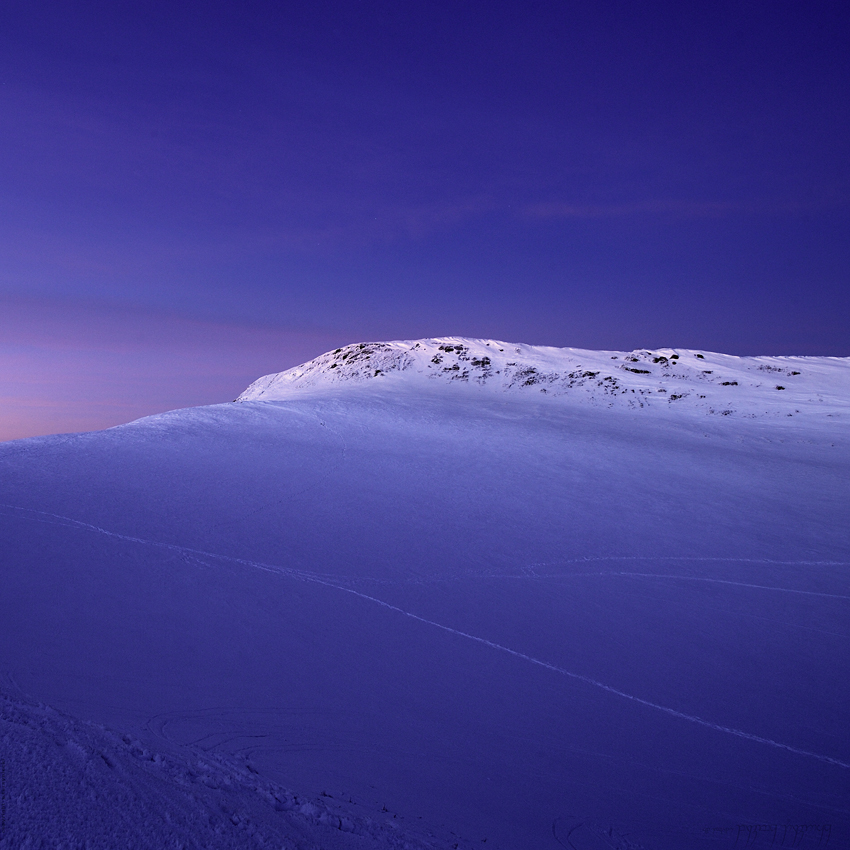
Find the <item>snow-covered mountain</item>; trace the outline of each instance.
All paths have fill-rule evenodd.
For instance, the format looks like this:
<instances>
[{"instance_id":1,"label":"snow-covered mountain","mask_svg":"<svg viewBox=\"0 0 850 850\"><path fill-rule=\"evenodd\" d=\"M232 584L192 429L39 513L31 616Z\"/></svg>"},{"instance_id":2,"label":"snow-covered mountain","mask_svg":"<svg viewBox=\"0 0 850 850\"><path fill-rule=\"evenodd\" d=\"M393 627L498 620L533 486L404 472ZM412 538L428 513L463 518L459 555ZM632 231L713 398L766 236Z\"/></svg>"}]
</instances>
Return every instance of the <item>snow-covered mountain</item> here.
<instances>
[{"instance_id":1,"label":"snow-covered mountain","mask_svg":"<svg viewBox=\"0 0 850 850\"><path fill-rule=\"evenodd\" d=\"M680 850L741 846L850 847L850 741L846 733L850 659L850 368L843 358L742 358L692 351L587 352L450 338L350 346L251 385L236 403L176 411L95 433L0 443L0 737L5 777L1 847L314 847Z\"/></svg>"},{"instance_id":2,"label":"snow-covered mountain","mask_svg":"<svg viewBox=\"0 0 850 850\"><path fill-rule=\"evenodd\" d=\"M641 350L623 352L565 349L453 337L424 340L362 343L341 347L298 367L257 379L237 400L280 400L291 397L292 392L358 383L388 384L395 393L401 390L420 392L425 388L449 384L526 397L538 394L606 407L622 406L632 409L668 407L721 415L737 414L748 416L812 414L831 415L850 413L850 358L808 357L742 357L682 349Z\"/></svg>"}]
</instances>

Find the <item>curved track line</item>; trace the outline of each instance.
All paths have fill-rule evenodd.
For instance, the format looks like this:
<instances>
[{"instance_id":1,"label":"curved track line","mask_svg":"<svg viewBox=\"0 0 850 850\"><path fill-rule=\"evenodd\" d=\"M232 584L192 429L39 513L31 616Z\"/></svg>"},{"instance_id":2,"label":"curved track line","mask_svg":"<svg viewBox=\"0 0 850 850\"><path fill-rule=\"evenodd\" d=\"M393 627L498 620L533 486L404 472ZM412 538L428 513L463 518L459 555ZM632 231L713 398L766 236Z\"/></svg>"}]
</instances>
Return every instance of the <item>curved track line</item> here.
<instances>
[{"instance_id":1,"label":"curved track line","mask_svg":"<svg viewBox=\"0 0 850 850\"><path fill-rule=\"evenodd\" d=\"M547 562L540 562L529 566L555 566L564 564L606 561L676 561L699 562L762 563L779 565L848 566L848 562L829 560L781 560L765 558L751 558L711 556L590 556Z\"/></svg>"},{"instance_id":2,"label":"curved track line","mask_svg":"<svg viewBox=\"0 0 850 850\"><path fill-rule=\"evenodd\" d=\"M488 640L420 616L372 596L332 582L315 574L189 548L115 533L94 525L51 513L0 503L0 507L38 514L60 520L62 524L94 531L117 539L215 558L323 585L364 599L407 617L508 654L549 670L600 689L606 692L673 716L713 730L817 760L850 770L850 764L828 756L802 749L730 727L724 726L630 694L586 676L565 669Z\"/></svg>"},{"instance_id":3,"label":"curved track line","mask_svg":"<svg viewBox=\"0 0 850 850\"><path fill-rule=\"evenodd\" d=\"M690 722L718 731L808 757L850 770L850 764L831 757L798 748L727 726L717 724L694 715L690 715L669 707L629 694L591 678L565 669L480 637L453 628L412 613L372 596L316 578L310 580L355 595L416 620L525 660L542 667L624 698Z\"/></svg>"},{"instance_id":4,"label":"curved track line","mask_svg":"<svg viewBox=\"0 0 850 850\"><path fill-rule=\"evenodd\" d=\"M593 575L606 576L618 576L682 580L689 581L697 581L737 586L742 587L799 594L846 600L850 600L850 596L772 586L765 586L728 580L691 576L656 574L648 574L621 572L610 572L608 573L597 573Z\"/></svg>"}]
</instances>

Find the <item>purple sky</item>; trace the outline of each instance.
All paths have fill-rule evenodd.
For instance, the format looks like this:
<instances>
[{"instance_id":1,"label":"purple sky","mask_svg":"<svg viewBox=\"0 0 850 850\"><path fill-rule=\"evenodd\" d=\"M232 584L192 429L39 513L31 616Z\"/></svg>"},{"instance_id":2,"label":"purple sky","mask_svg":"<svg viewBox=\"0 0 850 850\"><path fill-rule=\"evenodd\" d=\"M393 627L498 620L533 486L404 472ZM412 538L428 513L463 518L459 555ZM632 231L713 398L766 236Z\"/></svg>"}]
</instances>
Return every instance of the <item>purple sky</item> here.
<instances>
[{"instance_id":1,"label":"purple sky","mask_svg":"<svg viewBox=\"0 0 850 850\"><path fill-rule=\"evenodd\" d=\"M0 438L102 427L168 408L230 400L254 379L348 342L455 334L587 348L696 347L741 354L850 354L850 14L845 3L723 2L701 4L610 2L230 2L6 2L0 18Z\"/></svg>"}]
</instances>

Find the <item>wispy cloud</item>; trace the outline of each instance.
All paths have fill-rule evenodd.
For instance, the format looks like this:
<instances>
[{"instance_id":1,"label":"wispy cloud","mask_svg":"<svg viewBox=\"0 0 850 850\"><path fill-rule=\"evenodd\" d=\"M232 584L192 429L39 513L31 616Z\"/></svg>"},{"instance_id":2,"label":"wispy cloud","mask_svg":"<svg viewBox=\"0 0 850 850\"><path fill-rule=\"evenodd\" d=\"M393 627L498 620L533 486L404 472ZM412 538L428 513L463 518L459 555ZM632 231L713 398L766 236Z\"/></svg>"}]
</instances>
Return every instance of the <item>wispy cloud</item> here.
<instances>
[{"instance_id":1,"label":"wispy cloud","mask_svg":"<svg viewBox=\"0 0 850 850\"><path fill-rule=\"evenodd\" d=\"M732 214L763 215L790 214L846 205L850 199L837 195L827 197L771 200L700 201L675 199L642 200L626 202L577 203L573 202L553 201L527 204L521 207L521 214L528 218L546 219L557 218L592 219L625 217L639 215L670 214L681 217L700 218L716 218Z\"/></svg>"}]
</instances>

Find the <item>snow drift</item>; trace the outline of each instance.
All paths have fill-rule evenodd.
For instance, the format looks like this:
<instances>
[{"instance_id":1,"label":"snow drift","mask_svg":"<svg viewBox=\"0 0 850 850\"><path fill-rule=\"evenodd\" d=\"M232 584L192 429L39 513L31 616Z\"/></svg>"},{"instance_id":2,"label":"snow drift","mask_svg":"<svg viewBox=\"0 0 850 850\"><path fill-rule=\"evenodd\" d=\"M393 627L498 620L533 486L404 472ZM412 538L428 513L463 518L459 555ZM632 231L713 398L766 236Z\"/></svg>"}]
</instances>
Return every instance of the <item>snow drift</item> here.
<instances>
[{"instance_id":1,"label":"snow drift","mask_svg":"<svg viewBox=\"0 0 850 850\"><path fill-rule=\"evenodd\" d=\"M848 845L850 746L846 733L850 540L850 361L840 358L740 358L694 351L587 352L450 338L350 346L251 385L237 403L172 412L97 433L24 440L0 445L1 670L6 787L3 846L106 846L115 809L126 846L447 847L550 848L716 848L760 840L801 847Z\"/></svg>"}]
</instances>

